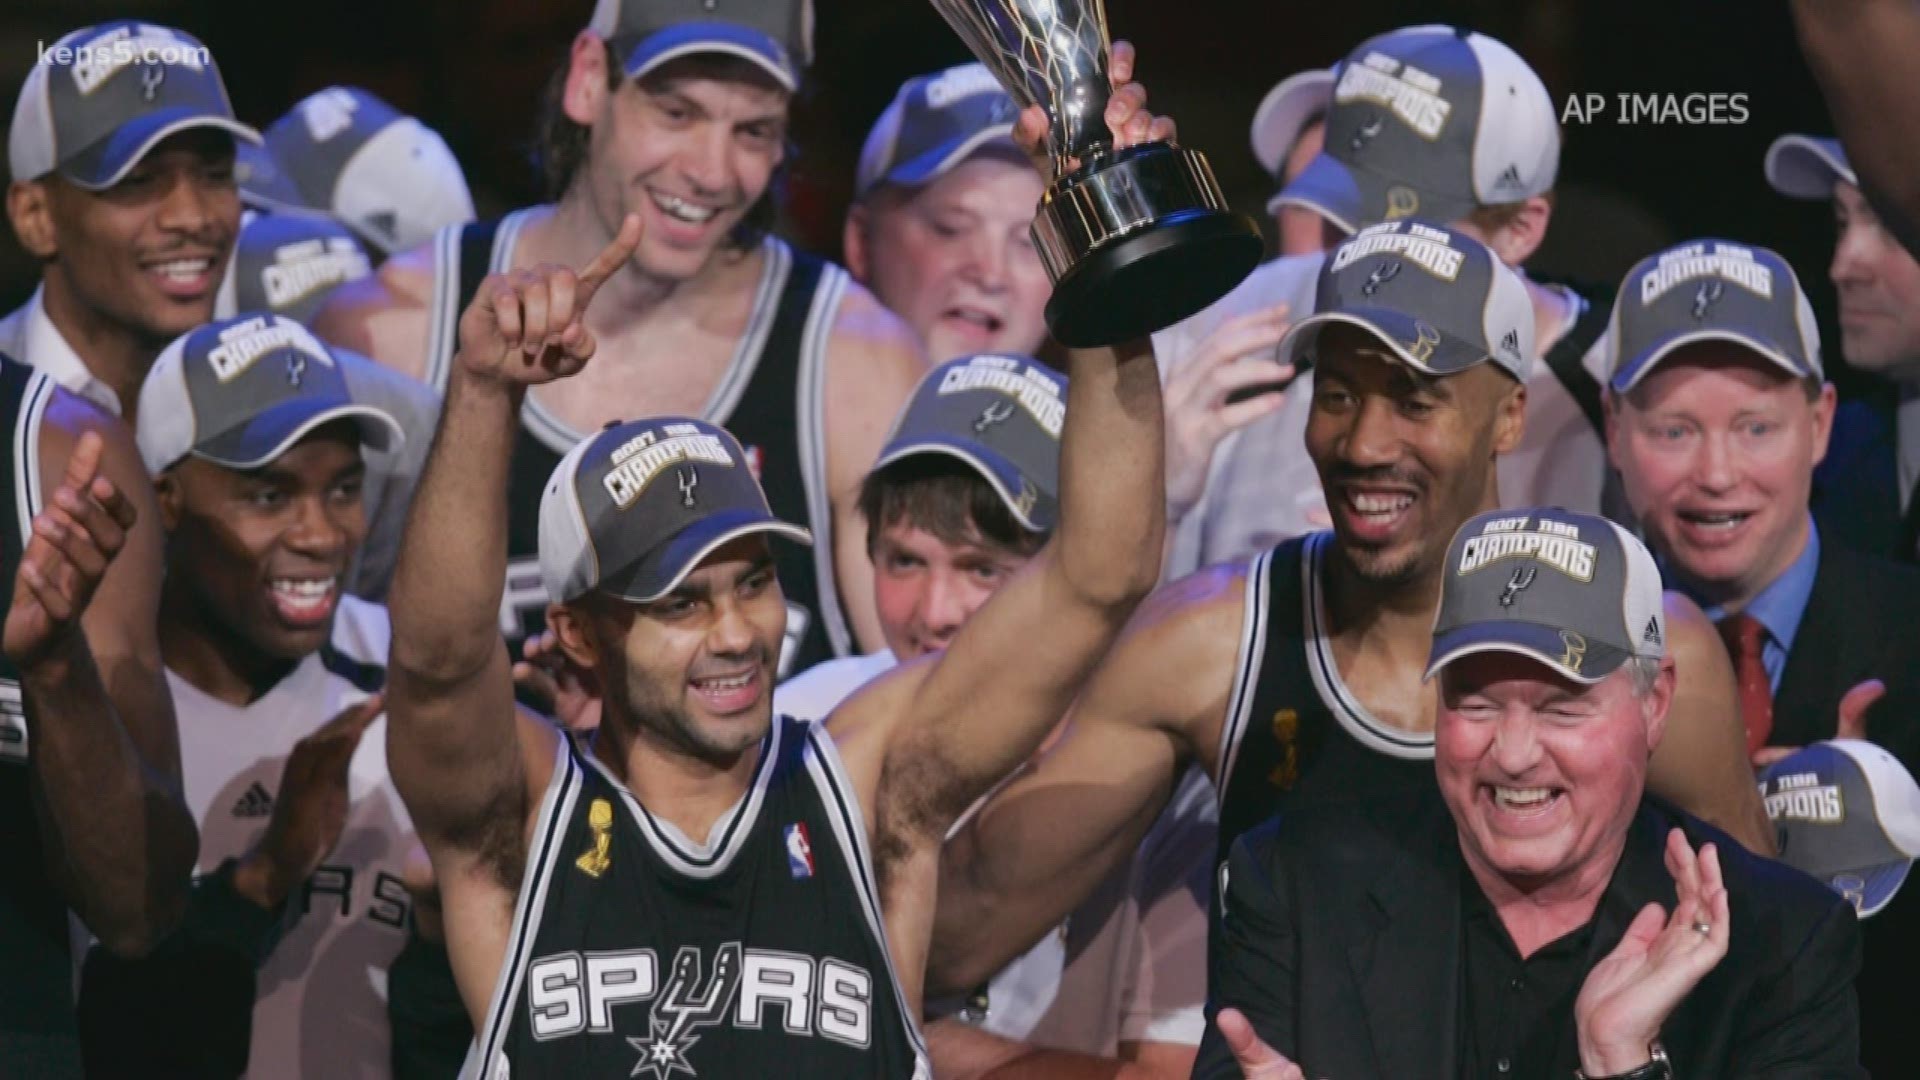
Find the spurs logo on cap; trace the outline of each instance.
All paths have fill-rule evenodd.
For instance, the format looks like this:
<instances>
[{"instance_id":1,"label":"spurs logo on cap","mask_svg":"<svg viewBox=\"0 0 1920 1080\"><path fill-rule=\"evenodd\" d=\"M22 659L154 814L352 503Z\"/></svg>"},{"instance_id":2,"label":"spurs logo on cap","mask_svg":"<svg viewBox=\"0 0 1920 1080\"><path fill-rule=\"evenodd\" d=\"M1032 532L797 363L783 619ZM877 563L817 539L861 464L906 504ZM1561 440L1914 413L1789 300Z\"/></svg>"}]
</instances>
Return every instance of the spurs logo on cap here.
<instances>
[{"instance_id":1,"label":"spurs logo on cap","mask_svg":"<svg viewBox=\"0 0 1920 1080\"><path fill-rule=\"evenodd\" d=\"M660 432L645 430L609 455L614 465L603 478L603 484L616 508L623 511L631 507L652 480L662 471L683 461L697 461L731 467L734 461L720 438L689 424L669 424Z\"/></svg>"},{"instance_id":2,"label":"spurs logo on cap","mask_svg":"<svg viewBox=\"0 0 1920 1080\"><path fill-rule=\"evenodd\" d=\"M988 405L972 425L975 433L983 433L989 428L1010 419L1014 414L1015 407L1011 401L1001 400Z\"/></svg>"},{"instance_id":3,"label":"spurs logo on cap","mask_svg":"<svg viewBox=\"0 0 1920 1080\"><path fill-rule=\"evenodd\" d=\"M142 96L144 101L151 102L155 99L165 77L165 66L157 63L144 63L142 67L141 74Z\"/></svg>"},{"instance_id":4,"label":"spurs logo on cap","mask_svg":"<svg viewBox=\"0 0 1920 1080\"><path fill-rule=\"evenodd\" d=\"M307 364L305 356L296 352L288 355L286 359L286 373L289 386L299 387L305 375Z\"/></svg>"},{"instance_id":5,"label":"spurs logo on cap","mask_svg":"<svg viewBox=\"0 0 1920 1080\"><path fill-rule=\"evenodd\" d=\"M1334 273L1369 255L1380 254L1398 255L1422 269L1445 281L1456 281L1465 260L1465 253L1453 247L1449 234L1418 222L1383 224L1364 231L1337 249L1329 268Z\"/></svg>"},{"instance_id":6,"label":"spurs logo on cap","mask_svg":"<svg viewBox=\"0 0 1920 1080\"><path fill-rule=\"evenodd\" d=\"M1739 285L1765 299L1773 296L1772 270L1755 259L1750 249L1723 242L1685 244L1662 255L1655 266L1642 276L1640 282L1640 298L1643 305L1650 304L1673 287L1697 278L1710 276Z\"/></svg>"},{"instance_id":7,"label":"spurs logo on cap","mask_svg":"<svg viewBox=\"0 0 1920 1080\"><path fill-rule=\"evenodd\" d=\"M1537 575L1537 565L1529 564L1524 566L1517 567L1505 585L1499 598L1500 605L1504 607L1512 606L1520 592L1531 586Z\"/></svg>"},{"instance_id":8,"label":"spurs logo on cap","mask_svg":"<svg viewBox=\"0 0 1920 1080\"><path fill-rule=\"evenodd\" d=\"M1377 112L1372 112L1366 122L1357 129L1349 141L1349 149L1356 152L1361 150L1367 143L1380 134L1384 127L1384 118Z\"/></svg>"},{"instance_id":9,"label":"spurs logo on cap","mask_svg":"<svg viewBox=\"0 0 1920 1080\"><path fill-rule=\"evenodd\" d=\"M1696 320L1703 320L1711 306L1720 300L1724 293L1724 285L1720 280L1716 279L1702 283L1696 292L1691 309L1691 315Z\"/></svg>"},{"instance_id":10,"label":"spurs logo on cap","mask_svg":"<svg viewBox=\"0 0 1920 1080\"><path fill-rule=\"evenodd\" d=\"M964 365L948 369L942 377L938 392L943 395L983 389L994 390L1009 396L1022 408L1029 412L1047 432L1057 438L1062 428L1065 408L1057 382L1032 366L1010 358L997 356L979 356Z\"/></svg>"},{"instance_id":11,"label":"spurs logo on cap","mask_svg":"<svg viewBox=\"0 0 1920 1080\"><path fill-rule=\"evenodd\" d=\"M1442 85L1439 79L1424 71L1378 52L1372 52L1359 63L1345 65L1334 98L1340 102L1363 100L1383 105L1421 137L1430 140L1437 139L1445 125L1452 106L1441 95Z\"/></svg>"},{"instance_id":12,"label":"spurs logo on cap","mask_svg":"<svg viewBox=\"0 0 1920 1080\"><path fill-rule=\"evenodd\" d=\"M1507 558L1524 558L1532 560L1534 565L1543 564L1583 583L1592 581L1598 552L1595 546L1580 539L1578 528L1565 522L1541 520L1531 530L1524 528L1530 519L1523 516L1495 520L1487 523L1481 535L1466 539L1462 545L1458 574L1467 575ZM1511 603L1503 595L1502 604Z\"/></svg>"},{"instance_id":13,"label":"spurs logo on cap","mask_svg":"<svg viewBox=\"0 0 1920 1080\"><path fill-rule=\"evenodd\" d=\"M1396 260L1391 262L1384 263L1373 270L1361 289L1363 295L1371 296L1376 292L1380 285L1395 278L1400 272L1402 265L1400 261Z\"/></svg>"},{"instance_id":14,"label":"spurs logo on cap","mask_svg":"<svg viewBox=\"0 0 1920 1080\"><path fill-rule=\"evenodd\" d=\"M699 482L698 471L689 466L681 468L678 472L678 483L682 498L682 505L687 508L695 508L696 501L695 492Z\"/></svg>"}]
</instances>

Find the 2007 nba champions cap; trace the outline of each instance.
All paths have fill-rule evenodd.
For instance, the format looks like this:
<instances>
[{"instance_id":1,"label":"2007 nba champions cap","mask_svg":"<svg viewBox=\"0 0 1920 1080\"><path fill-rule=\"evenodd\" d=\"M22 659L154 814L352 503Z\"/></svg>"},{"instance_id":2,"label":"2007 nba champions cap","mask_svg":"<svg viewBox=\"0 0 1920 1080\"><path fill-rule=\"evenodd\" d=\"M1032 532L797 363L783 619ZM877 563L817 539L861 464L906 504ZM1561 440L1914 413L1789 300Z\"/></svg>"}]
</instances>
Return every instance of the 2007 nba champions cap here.
<instances>
[{"instance_id":1,"label":"2007 nba champions cap","mask_svg":"<svg viewBox=\"0 0 1920 1080\"><path fill-rule=\"evenodd\" d=\"M426 242L442 227L474 220L474 205L462 168L438 133L364 89L335 86L309 95L266 129L265 142L266 164L247 154L239 177L243 194L252 204L274 211L320 211L342 222L387 255Z\"/></svg>"},{"instance_id":2,"label":"2007 nba champions cap","mask_svg":"<svg viewBox=\"0 0 1920 1080\"><path fill-rule=\"evenodd\" d=\"M305 214L263 214L247 211L215 303L215 318L263 312L285 315L305 325L334 287L372 274L372 260L357 238L343 225L327 217Z\"/></svg>"},{"instance_id":3,"label":"2007 nba champions cap","mask_svg":"<svg viewBox=\"0 0 1920 1080\"><path fill-rule=\"evenodd\" d=\"M338 419L354 419L367 446L381 450L396 448L405 440L400 426L386 410L352 400L338 357L300 324L282 316L259 314L209 323L174 340L160 354L141 387L136 440L145 467L155 476L190 455L236 470L253 470L274 461L314 429Z\"/></svg>"},{"instance_id":4,"label":"2007 nba champions cap","mask_svg":"<svg viewBox=\"0 0 1920 1080\"><path fill-rule=\"evenodd\" d=\"M543 583L551 599L565 603L596 589L637 604L658 600L678 586L713 551L743 535L770 533L810 545L809 531L775 517L739 443L729 432L699 419L664 417L615 424L575 446L554 469L543 493L539 516L539 556Z\"/></svg>"},{"instance_id":5,"label":"2007 nba champions cap","mask_svg":"<svg viewBox=\"0 0 1920 1080\"><path fill-rule=\"evenodd\" d=\"M1284 182L1283 172L1287 159L1304 130L1316 120L1324 118L1330 105L1337 74L1333 69L1311 69L1290 75L1272 88L1258 105L1251 123L1250 142L1254 155L1266 172L1277 182ZM1267 206L1268 213L1275 213L1283 205L1277 192Z\"/></svg>"},{"instance_id":6,"label":"2007 nba champions cap","mask_svg":"<svg viewBox=\"0 0 1920 1080\"><path fill-rule=\"evenodd\" d=\"M1301 353L1311 350L1321 329L1329 323L1346 323L1366 329L1381 339L1403 362L1427 374L1450 375L1489 359L1523 383L1533 364L1536 337L1532 306L1521 278L1481 243L1456 230L1423 221L1403 220L1372 226L1336 246L1323 262L1317 283L1314 313L1292 325L1278 346L1282 363L1297 363Z\"/></svg>"},{"instance_id":7,"label":"2007 nba champions cap","mask_svg":"<svg viewBox=\"0 0 1920 1080\"><path fill-rule=\"evenodd\" d=\"M1539 75L1507 45L1482 34L1440 24L1394 30L1363 42L1338 67L1327 114L1324 150L1275 199L1272 206L1299 205L1319 213L1349 233L1378 222L1415 216L1445 222L1460 220L1479 207L1517 202L1552 189L1557 172L1561 138L1556 111Z\"/></svg>"},{"instance_id":8,"label":"2007 nba champions cap","mask_svg":"<svg viewBox=\"0 0 1920 1080\"><path fill-rule=\"evenodd\" d=\"M1920 785L1890 752L1865 740L1837 739L1812 744L1766 768L1761 775L1761 796L1778 835L1780 860L1815 877L1851 901L1862 918L1883 909L1902 886L1916 856L1920 856Z\"/></svg>"},{"instance_id":9,"label":"2007 nba champions cap","mask_svg":"<svg viewBox=\"0 0 1920 1080\"><path fill-rule=\"evenodd\" d=\"M1764 248L1715 239L1685 242L1646 258L1632 268L1621 284L1606 336L1613 391L1628 393L1662 360L1681 347L1701 341L1720 340L1743 346L1795 378L1824 378L1818 329L1810 304L1791 266L1779 255Z\"/></svg>"},{"instance_id":10,"label":"2007 nba champions cap","mask_svg":"<svg viewBox=\"0 0 1920 1080\"><path fill-rule=\"evenodd\" d=\"M947 455L971 466L996 492L1019 523L1030 532L1049 532L1057 526L1060 437L1064 422L1066 377L1027 357L984 354L949 361L933 369L919 384L880 454L874 472L915 455Z\"/></svg>"},{"instance_id":11,"label":"2007 nba champions cap","mask_svg":"<svg viewBox=\"0 0 1920 1080\"><path fill-rule=\"evenodd\" d=\"M598 0L587 28L606 42L628 78L640 78L658 66L681 56L715 52L735 55L759 65L789 92L796 89L813 56L813 0Z\"/></svg>"},{"instance_id":12,"label":"2007 nba champions cap","mask_svg":"<svg viewBox=\"0 0 1920 1080\"><path fill-rule=\"evenodd\" d=\"M1780 194L1796 199L1825 200L1832 196L1835 182L1840 181L1858 187L1858 181L1839 140L1800 134L1788 134L1779 137L1770 145L1764 160L1764 171L1769 184Z\"/></svg>"},{"instance_id":13,"label":"2007 nba champions cap","mask_svg":"<svg viewBox=\"0 0 1920 1080\"><path fill-rule=\"evenodd\" d=\"M1660 659L1667 654L1661 577L1651 554L1639 539L1605 518L1554 507L1493 511L1469 519L1450 542L1441 599L1433 632L1427 679L1453 660L1476 653L1500 650L1527 656L1582 684L1597 684L1633 657Z\"/></svg>"},{"instance_id":14,"label":"2007 nba champions cap","mask_svg":"<svg viewBox=\"0 0 1920 1080\"><path fill-rule=\"evenodd\" d=\"M117 184L159 141L192 128L217 128L245 143L260 143L259 133L237 121L218 69L205 45L181 31L149 23L123 20L72 31L44 50L24 81L14 112L8 143L11 178L16 181L35 180L55 171L79 187L97 191Z\"/></svg>"},{"instance_id":15,"label":"2007 nba champions cap","mask_svg":"<svg viewBox=\"0 0 1920 1080\"><path fill-rule=\"evenodd\" d=\"M937 179L986 146L1000 147L1017 156L1020 152L1011 139L1019 108L986 66L974 62L905 81L870 131L863 146L856 171L855 194L862 197L882 183L915 186Z\"/></svg>"}]
</instances>

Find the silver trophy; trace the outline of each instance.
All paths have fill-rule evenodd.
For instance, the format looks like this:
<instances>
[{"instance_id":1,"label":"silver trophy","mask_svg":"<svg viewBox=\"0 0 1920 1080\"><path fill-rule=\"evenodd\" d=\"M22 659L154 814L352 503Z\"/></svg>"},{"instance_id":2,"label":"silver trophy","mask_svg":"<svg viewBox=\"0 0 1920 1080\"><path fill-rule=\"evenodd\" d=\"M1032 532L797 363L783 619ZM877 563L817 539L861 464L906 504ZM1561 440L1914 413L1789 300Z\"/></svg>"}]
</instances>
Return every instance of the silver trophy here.
<instances>
[{"instance_id":1,"label":"silver trophy","mask_svg":"<svg viewBox=\"0 0 1920 1080\"><path fill-rule=\"evenodd\" d=\"M1108 68L1110 41L1103 0L931 0L933 5L1019 104L1044 106L1050 119L1049 146L1054 175L1038 207L1031 234L1055 288L1045 313L1052 335L1068 347L1099 346L1135 339L1184 319L1230 291L1254 268L1262 254L1262 239L1251 220L1230 210L1204 155L1161 140L1115 150L1103 116L1111 90Z\"/></svg>"}]
</instances>

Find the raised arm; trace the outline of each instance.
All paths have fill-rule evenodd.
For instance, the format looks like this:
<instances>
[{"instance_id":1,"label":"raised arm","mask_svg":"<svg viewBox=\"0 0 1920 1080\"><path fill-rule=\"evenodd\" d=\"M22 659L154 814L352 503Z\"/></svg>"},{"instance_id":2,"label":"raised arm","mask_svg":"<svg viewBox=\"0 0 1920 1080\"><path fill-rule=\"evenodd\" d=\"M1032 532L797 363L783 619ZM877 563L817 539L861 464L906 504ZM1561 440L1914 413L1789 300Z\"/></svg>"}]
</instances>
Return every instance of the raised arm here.
<instances>
[{"instance_id":1,"label":"raised arm","mask_svg":"<svg viewBox=\"0 0 1920 1080\"><path fill-rule=\"evenodd\" d=\"M1908 0L1793 0L1792 10L1804 54L1819 83L1850 161L1876 210L1910 252L1920 253L1920 100L1912 92L1909 74L1913 56L1920 54L1920 7Z\"/></svg>"},{"instance_id":2,"label":"raised arm","mask_svg":"<svg viewBox=\"0 0 1920 1080\"><path fill-rule=\"evenodd\" d=\"M1669 650L1676 663L1677 678L1674 700L1661 741L1649 765L1648 786L1653 792L1732 835L1754 853L1772 857L1776 842L1746 755L1746 737L1738 706L1737 689L1731 663L1711 622L1694 602L1673 591L1664 596Z\"/></svg>"},{"instance_id":3,"label":"raised arm","mask_svg":"<svg viewBox=\"0 0 1920 1080\"><path fill-rule=\"evenodd\" d=\"M575 374L593 353L595 342L579 317L602 282L629 257L639 238L639 221L630 216L616 240L579 274L559 266L487 277L461 317L460 342L440 427L413 504L390 595L393 636L389 674L388 765L444 885L455 882L444 859L496 858L507 868L517 864L531 783L545 780L530 771L557 735L517 720L508 656L496 624L506 565L506 492L516 419L527 386Z\"/></svg>"},{"instance_id":4,"label":"raised arm","mask_svg":"<svg viewBox=\"0 0 1920 1080\"><path fill-rule=\"evenodd\" d=\"M5 649L20 670L31 746L31 779L49 872L81 919L110 951L127 956L141 954L173 927L184 907L197 850L197 831L181 796L179 740L158 646L157 617L163 562L161 527L150 484L124 427L81 400L56 390L42 420L39 445L41 490L48 492L21 562L5 633Z\"/></svg>"},{"instance_id":5,"label":"raised arm","mask_svg":"<svg viewBox=\"0 0 1920 1080\"><path fill-rule=\"evenodd\" d=\"M1162 588L1147 600L1089 680L1071 714L1065 736L1045 756L994 794L950 839L942 851L937 912L927 978L930 993L962 993L980 984L1060 923L1100 882L1124 865L1162 809L1186 762L1198 758L1210 768L1232 681L1245 584L1244 567L1211 568Z\"/></svg>"}]
</instances>

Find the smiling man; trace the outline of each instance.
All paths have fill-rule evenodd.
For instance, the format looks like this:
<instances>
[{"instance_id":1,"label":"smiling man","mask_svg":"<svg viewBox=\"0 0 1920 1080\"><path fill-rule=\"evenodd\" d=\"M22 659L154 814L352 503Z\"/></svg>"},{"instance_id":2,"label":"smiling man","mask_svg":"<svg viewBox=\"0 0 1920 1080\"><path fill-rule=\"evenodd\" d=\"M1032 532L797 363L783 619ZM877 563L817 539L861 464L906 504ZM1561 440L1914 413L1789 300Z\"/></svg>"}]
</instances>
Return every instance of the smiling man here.
<instances>
[{"instance_id":1,"label":"smiling man","mask_svg":"<svg viewBox=\"0 0 1920 1080\"><path fill-rule=\"evenodd\" d=\"M1436 781L1369 805L1300 807L1241 838L1224 873L1209 1007L1221 1020L1202 1048L1195 1077L1310 1075L1354 1080L1508 1076L1632 1080L1784 1076L1861 1077L1853 979L1860 961L1860 934L1850 906L1801 873L1747 852L1726 836L1645 793L1649 760L1662 739L1675 688L1675 662L1667 653L1660 575L1647 548L1611 521L1563 510L1527 508L1481 514L1463 525L1445 553L1446 583L1431 634L1426 679L1437 681Z\"/></svg>"},{"instance_id":2,"label":"smiling man","mask_svg":"<svg viewBox=\"0 0 1920 1080\"><path fill-rule=\"evenodd\" d=\"M210 319L242 213L233 172L236 139L258 145L261 136L237 121L217 68L200 42L177 30L141 22L114 22L71 32L49 54L73 62L36 64L22 87L9 132L8 216L21 245L44 265L42 284L25 305L0 322L0 350L46 372L65 388L132 422L141 385L158 352L174 338Z\"/></svg>"},{"instance_id":3,"label":"smiling man","mask_svg":"<svg viewBox=\"0 0 1920 1080\"><path fill-rule=\"evenodd\" d=\"M812 528L818 547L776 549L790 608L781 677L829 657L879 646L857 505L858 491L892 420L925 368L914 334L839 268L800 253L769 234L788 144L789 110L812 52L812 0L600 0L551 87L537 144L555 202L439 233L434 243L393 257L376 276L338 288L313 322L319 334L447 391L461 308L489 272L520 273L548 261L582 266L611 241L628 213L645 222L640 246L588 318L604 358L580 377L534 388L517 428L505 588L498 624L514 644L541 627L549 598L539 579L537 510L543 483L565 452L609 423L639 416L686 415L723 425L741 439L779 514Z\"/></svg>"},{"instance_id":4,"label":"smiling man","mask_svg":"<svg viewBox=\"0 0 1920 1080\"><path fill-rule=\"evenodd\" d=\"M1028 230L1045 185L1010 138L1018 107L985 66L974 62L906 81L869 133L856 170L855 199L844 227L844 245L850 270L915 331L936 363L982 351L1032 355L1047 339L1043 310L1052 290Z\"/></svg>"}]
</instances>

